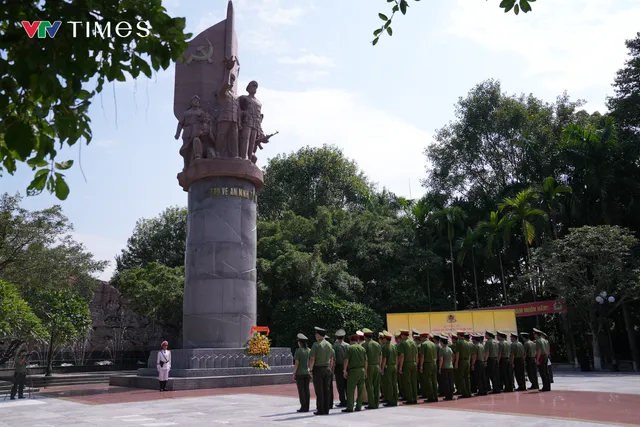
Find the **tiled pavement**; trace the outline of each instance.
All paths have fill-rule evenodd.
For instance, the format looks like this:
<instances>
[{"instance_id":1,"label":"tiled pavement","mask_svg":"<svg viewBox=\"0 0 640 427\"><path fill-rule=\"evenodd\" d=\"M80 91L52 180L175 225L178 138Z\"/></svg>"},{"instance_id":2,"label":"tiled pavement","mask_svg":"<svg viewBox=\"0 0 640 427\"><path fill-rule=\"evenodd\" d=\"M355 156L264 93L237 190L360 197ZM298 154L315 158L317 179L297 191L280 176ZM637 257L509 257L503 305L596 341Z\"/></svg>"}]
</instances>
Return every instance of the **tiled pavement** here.
<instances>
[{"instance_id":1,"label":"tiled pavement","mask_svg":"<svg viewBox=\"0 0 640 427\"><path fill-rule=\"evenodd\" d=\"M640 425L640 375L568 375L556 374L554 391L547 393L525 392L513 393L447 402L364 411L357 414L344 414L335 408L330 416L318 417L294 412L298 407L295 384L235 389L196 390L160 393L156 391L127 389L100 385L63 387L45 389L33 400L0 401L0 427L17 426L43 427L108 426L208 426L222 424L231 426L264 424L290 426L305 424L319 426L402 426L408 423L416 424L482 426L565 426Z\"/></svg>"}]
</instances>

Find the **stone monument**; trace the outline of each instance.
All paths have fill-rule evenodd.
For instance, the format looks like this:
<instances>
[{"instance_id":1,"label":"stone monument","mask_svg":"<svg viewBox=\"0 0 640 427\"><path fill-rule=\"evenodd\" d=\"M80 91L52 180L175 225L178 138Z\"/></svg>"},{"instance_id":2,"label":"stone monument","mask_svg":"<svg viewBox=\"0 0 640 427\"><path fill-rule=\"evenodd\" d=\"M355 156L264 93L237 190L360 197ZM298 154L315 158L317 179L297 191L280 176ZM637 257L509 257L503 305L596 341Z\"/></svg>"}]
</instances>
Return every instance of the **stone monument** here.
<instances>
[{"instance_id":1,"label":"stone monument","mask_svg":"<svg viewBox=\"0 0 640 427\"><path fill-rule=\"evenodd\" d=\"M248 95L237 97L237 84L240 67L235 29L233 3L229 0L226 19L202 32L191 41L182 61L176 63L175 80L174 113L178 121L175 139L183 139L179 152L184 160L183 170L177 176L179 184L188 195L187 246L185 257L185 278L183 312L182 349L172 349L172 366L168 388L173 389L272 384L290 382L293 362L290 348L274 348L265 361L271 366L270 370L260 371L248 366L252 359L244 354L244 347L256 322L257 300L256 273L257 218L256 213L257 192L264 186L263 172L256 166L256 151L276 133L265 135L262 129L262 106L256 95L258 83L251 80L246 89ZM152 377L156 375L156 352L152 352L146 368L139 370L136 376L111 378L111 384L155 388L157 384Z\"/></svg>"}]
</instances>

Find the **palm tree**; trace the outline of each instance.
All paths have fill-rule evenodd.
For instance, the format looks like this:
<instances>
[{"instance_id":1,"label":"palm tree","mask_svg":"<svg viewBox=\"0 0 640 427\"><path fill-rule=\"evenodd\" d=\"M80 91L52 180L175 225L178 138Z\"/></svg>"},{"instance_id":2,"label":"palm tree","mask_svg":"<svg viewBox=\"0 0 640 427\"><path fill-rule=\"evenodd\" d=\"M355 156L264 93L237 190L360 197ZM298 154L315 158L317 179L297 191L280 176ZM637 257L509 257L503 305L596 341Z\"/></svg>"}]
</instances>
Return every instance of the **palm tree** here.
<instances>
[{"instance_id":1,"label":"palm tree","mask_svg":"<svg viewBox=\"0 0 640 427\"><path fill-rule=\"evenodd\" d=\"M433 231L434 226L433 222L434 218L434 207L429 203L424 200L419 200L418 202L412 205L411 214L415 231L419 240L423 241L428 250L432 251L434 249L431 246L433 238ZM429 273L429 263L428 261L425 269L426 275L429 310L431 312L430 274Z\"/></svg>"},{"instance_id":2,"label":"palm tree","mask_svg":"<svg viewBox=\"0 0 640 427\"><path fill-rule=\"evenodd\" d=\"M483 221L478 224L478 231L484 236L486 243L485 249L488 256L492 256L494 248L495 247L498 257L503 288L503 292L505 304L508 304L507 291L503 265L501 255L502 250L506 245L513 224L509 218L500 216L499 212L491 211L489 221Z\"/></svg>"},{"instance_id":3,"label":"palm tree","mask_svg":"<svg viewBox=\"0 0 640 427\"><path fill-rule=\"evenodd\" d=\"M548 217L551 231L551 238L555 240L558 238L557 231L557 224L555 224L554 219L558 213L558 203L559 199L563 194L572 193L572 188L567 185L558 184L554 177L550 176L543 180L542 184L538 186L535 190L541 200L541 204Z\"/></svg>"},{"instance_id":4,"label":"palm tree","mask_svg":"<svg viewBox=\"0 0 640 427\"><path fill-rule=\"evenodd\" d=\"M464 225L464 220L466 217L466 213L461 208L453 206L441 209L440 211L436 212L434 217L441 234L445 226L447 230L447 238L449 243L450 255L451 269L453 289L454 311L457 311L457 304L456 289L454 264L453 243L456 229L461 229Z\"/></svg>"},{"instance_id":5,"label":"palm tree","mask_svg":"<svg viewBox=\"0 0 640 427\"><path fill-rule=\"evenodd\" d=\"M458 255L457 259L460 266L462 266L467 254L470 253L472 262L473 272L477 306L480 307L480 306L477 275L475 257L475 250L478 246L480 234L477 230L473 231L469 226L466 231L466 236L459 238L457 243Z\"/></svg>"},{"instance_id":6,"label":"palm tree","mask_svg":"<svg viewBox=\"0 0 640 427\"><path fill-rule=\"evenodd\" d=\"M506 198L499 206L499 212L507 211L506 217L520 228L524 242L526 251L526 256L527 266L530 259L530 247L536 237L536 231L534 223L538 218L546 219L546 215L544 211L538 208L532 207L532 202L539 197L532 189L527 189L520 192L513 198Z\"/></svg>"}]
</instances>

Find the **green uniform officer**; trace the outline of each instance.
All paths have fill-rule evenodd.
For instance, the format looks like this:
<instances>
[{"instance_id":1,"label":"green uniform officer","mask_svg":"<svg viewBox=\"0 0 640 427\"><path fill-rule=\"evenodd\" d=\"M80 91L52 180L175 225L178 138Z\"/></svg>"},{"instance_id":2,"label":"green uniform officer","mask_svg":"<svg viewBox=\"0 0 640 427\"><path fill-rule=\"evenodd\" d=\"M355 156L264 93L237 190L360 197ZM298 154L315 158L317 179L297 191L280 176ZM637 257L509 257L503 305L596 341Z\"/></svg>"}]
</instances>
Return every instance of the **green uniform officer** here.
<instances>
[{"instance_id":1,"label":"green uniform officer","mask_svg":"<svg viewBox=\"0 0 640 427\"><path fill-rule=\"evenodd\" d=\"M316 411L313 415L328 415L333 404L330 400L332 396L331 390L332 378L333 373L330 371L333 361L333 356L334 352L331 344L325 340L326 330L315 326L315 332L316 340L311 349L309 363L309 368L312 374L313 383L316 396Z\"/></svg>"},{"instance_id":2,"label":"green uniform officer","mask_svg":"<svg viewBox=\"0 0 640 427\"><path fill-rule=\"evenodd\" d=\"M513 392L513 374L511 362L511 350L510 343L506 342L507 334L497 331L497 333L499 344L499 358L500 380L505 392Z\"/></svg>"},{"instance_id":3,"label":"green uniform officer","mask_svg":"<svg viewBox=\"0 0 640 427\"><path fill-rule=\"evenodd\" d=\"M400 372L401 370L399 365L397 361L397 370L399 397L399 399L404 400L403 380ZM398 349L402 340L400 333L400 329L395 334L395 342L396 354L398 351Z\"/></svg>"},{"instance_id":4,"label":"green uniform officer","mask_svg":"<svg viewBox=\"0 0 640 427\"><path fill-rule=\"evenodd\" d=\"M458 351L458 336L455 334L451 334L451 344L448 346L451 348L453 355L453 369L455 389L454 395L461 395L463 386L461 384L461 378L459 370L457 367L458 365L457 360L459 356Z\"/></svg>"},{"instance_id":5,"label":"green uniform officer","mask_svg":"<svg viewBox=\"0 0 640 427\"><path fill-rule=\"evenodd\" d=\"M461 390L461 398L471 398L470 371L471 351L472 351L470 342L464 339L470 335L462 331L458 331L457 360L457 366Z\"/></svg>"},{"instance_id":6,"label":"green uniform officer","mask_svg":"<svg viewBox=\"0 0 640 427\"><path fill-rule=\"evenodd\" d=\"M16 391L19 399L24 399L24 395L23 395L27 372L27 352L25 349L21 349L19 353L15 359L14 370L14 375L13 382L10 393L10 399L15 400Z\"/></svg>"},{"instance_id":7,"label":"green uniform officer","mask_svg":"<svg viewBox=\"0 0 640 427\"><path fill-rule=\"evenodd\" d=\"M303 333L297 334L298 346L294 355L294 381L296 381L301 407L297 412L308 412L310 403L310 394L309 390L310 376L308 365L310 355L310 351L307 344L308 339Z\"/></svg>"},{"instance_id":8,"label":"green uniform officer","mask_svg":"<svg viewBox=\"0 0 640 427\"><path fill-rule=\"evenodd\" d=\"M419 362L420 353L420 349L422 342L421 333L415 329L412 329L411 334L411 338L416 345L417 349L417 356ZM420 398L423 394L421 387L421 381L419 371L419 367L417 364L417 396Z\"/></svg>"},{"instance_id":9,"label":"green uniform officer","mask_svg":"<svg viewBox=\"0 0 640 427\"><path fill-rule=\"evenodd\" d=\"M527 376L531 385L528 389L531 390L539 390L536 366L536 347L534 342L530 340L530 335L524 331L520 335L524 341L525 358L526 370Z\"/></svg>"},{"instance_id":10,"label":"green uniform officer","mask_svg":"<svg viewBox=\"0 0 640 427\"><path fill-rule=\"evenodd\" d=\"M364 333L365 341L363 345L367 353L368 366L366 384L368 399L368 404L367 409L378 409L380 396L380 370L381 348L378 342L372 339L373 333L370 329L365 328L361 331Z\"/></svg>"},{"instance_id":11,"label":"green uniform officer","mask_svg":"<svg viewBox=\"0 0 640 427\"><path fill-rule=\"evenodd\" d=\"M491 331L485 331L485 335L486 341L484 345L485 352L486 372L488 378L491 384L491 392L495 394L502 393L502 387L500 380L498 361L499 351L498 344L495 340L495 334Z\"/></svg>"},{"instance_id":12,"label":"green uniform officer","mask_svg":"<svg viewBox=\"0 0 640 427\"><path fill-rule=\"evenodd\" d=\"M397 367L397 348L391 341L394 337L387 331L383 331L382 334L383 340L381 364L382 384L382 389L386 402L384 406L392 407L398 405Z\"/></svg>"},{"instance_id":13,"label":"green uniform officer","mask_svg":"<svg viewBox=\"0 0 640 427\"><path fill-rule=\"evenodd\" d=\"M437 361L437 346L430 338L428 333L421 334L424 341L422 342L420 354L420 371L422 382L423 395L429 403L438 401L438 392L437 369L436 363Z\"/></svg>"},{"instance_id":14,"label":"green uniform officer","mask_svg":"<svg viewBox=\"0 0 640 427\"><path fill-rule=\"evenodd\" d=\"M539 391L551 391L550 380L548 373L548 353L549 347L548 342L543 337L543 332L535 328L533 330L535 340L536 352L536 361L540 375L543 385L542 389Z\"/></svg>"},{"instance_id":15,"label":"green uniform officer","mask_svg":"<svg viewBox=\"0 0 640 427\"><path fill-rule=\"evenodd\" d=\"M401 330L401 336L403 340L398 347L398 355L400 368L399 372L403 377L403 387L407 404L417 404L417 347L415 343L409 339L409 332L406 330Z\"/></svg>"},{"instance_id":16,"label":"green uniform officer","mask_svg":"<svg viewBox=\"0 0 640 427\"><path fill-rule=\"evenodd\" d=\"M360 336L356 334L351 336L351 343L344 358L343 376L347 381L347 406L342 412L354 412L354 394L357 388L357 399L355 405L355 411L361 411L364 397L366 372L368 367L367 354L365 349L359 344Z\"/></svg>"},{"instance_id":17,"label":"green uniform officer","mask_svg":"<svg viewBox=\"0 0 640 427\"><path fill-rule=\"evenodd\" d=\"M517 381L518 387L515 391L526 391L525 366L525 352L523 344L518 340L518 335L511 332L511 356L513 369L516 381Z\"/></svg>"},{"instance_id":18,"label":"green uniform officer","mask_svg":"<svg viewBox=\"0 0 640 427\"><path fill-rule=\"evenodd\" d=\"M471 390L479 396L483 396L487 395L487 388L488 382L486 376L485 353L483 342L484 342L484 337L482 334L474 335L474 361L472 367L472 374L475 379L476 390Z\"/></svg>"},{"instance_id":19,"label":"green uniform officer","mask_svg":"<svg viewBox=\"0 0 640 427\"><path fill-rule=\"evenodd\" d=\"M444 400L449 401L453 400L454 373L453 372L453 361L454 355L452 349L447 345L448 341L447 337L441 336L441 346L442 350L439 362L439 367L442 389L445 397Z\"/></svg>"},{"instance_id":20,"label":"green uniform officer","mask_svg":"<svg viewBox=\"0 0 640 427\"><path fill-rule=\"evenodd\" d=\"M346 407L346 381L343 375L343 368L344 358L349 347L349 344L344 341L346 333L343 329L339 329L335 334L336 340L333 346L335 354L335 365L334 369L335 379L339 400L339 404L335 405L338 407Z\"/></svg>"}]
</instances>

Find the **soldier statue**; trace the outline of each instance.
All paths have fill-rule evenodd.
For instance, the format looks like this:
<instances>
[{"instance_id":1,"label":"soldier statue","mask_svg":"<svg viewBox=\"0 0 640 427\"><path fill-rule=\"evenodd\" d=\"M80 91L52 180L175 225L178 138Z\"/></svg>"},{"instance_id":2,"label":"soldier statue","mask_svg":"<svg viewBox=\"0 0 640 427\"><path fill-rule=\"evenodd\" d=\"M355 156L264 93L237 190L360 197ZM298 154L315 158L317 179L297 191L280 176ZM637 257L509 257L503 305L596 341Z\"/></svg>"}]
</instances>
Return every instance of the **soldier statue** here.
<instances>
[{"instance_id":1,"label":"soldier statue","mask_svg":"<svg viewBox=\"0 0 640 427\"><path fill-rule=\"evenodd\" d=\"M200 96L194 95L191 100L190 106L183 114L183 118L178 122L175 138L176 140L180 138L181 132L183 143L180 152L184 159L184 169L187 169L192 159L194 158L198 159L202 157L202 145L199 137L201 134L201 126L205 112L200 106Z\"/></svg>"},{"instance_id":2,"label":"soldier statue","mask_svg":"<svg viewBox=\"0 0 640 427\"><path fill-rule=\"evenodd\" d=\"M215 150L217 155L223 157L239 157L238 150L238 142L240 129L238 100L233 94L233 87L235 83L236 76L231 71L236 61L235 57L225 60L226 69L224 83L216 95L219 105L219 111L217 119L217 128Z\"/></svg>"}]
</instances>

